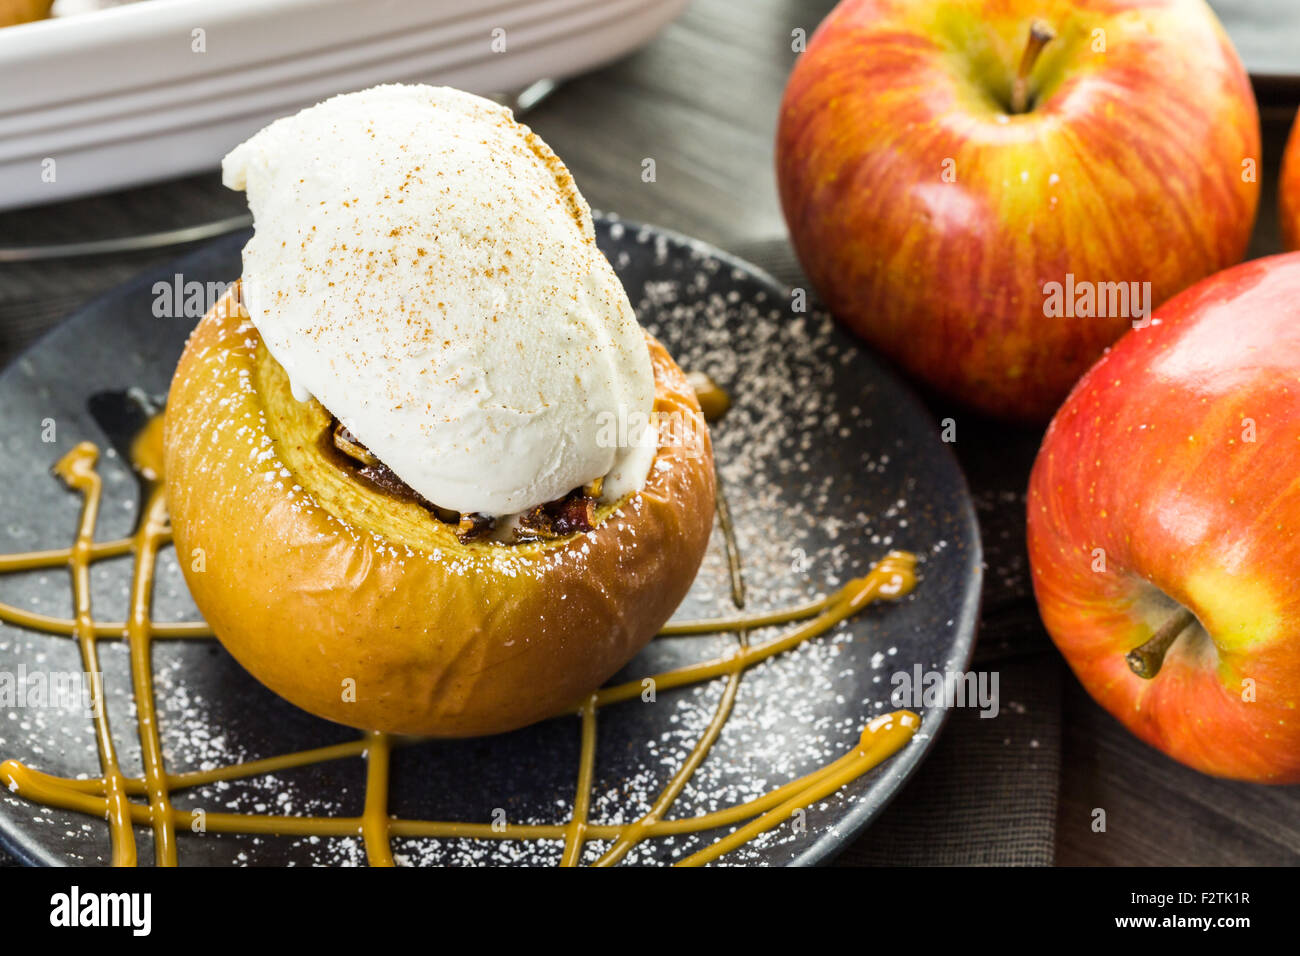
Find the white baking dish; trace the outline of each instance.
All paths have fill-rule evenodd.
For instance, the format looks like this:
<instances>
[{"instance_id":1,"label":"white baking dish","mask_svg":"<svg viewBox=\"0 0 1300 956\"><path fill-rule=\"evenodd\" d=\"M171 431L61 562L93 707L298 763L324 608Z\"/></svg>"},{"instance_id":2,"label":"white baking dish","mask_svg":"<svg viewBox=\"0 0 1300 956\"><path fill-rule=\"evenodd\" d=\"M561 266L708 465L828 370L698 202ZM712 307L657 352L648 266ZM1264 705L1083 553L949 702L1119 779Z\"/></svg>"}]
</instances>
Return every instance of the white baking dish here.
<instances>
[{"instance_id":1,"label":"white baking dish","mask_svg":"<svg viewBox=\"0 0 1300 956\"><path fill-rule=\"evenodd\" d=\"M149 0L98 11L0 29L0 209L43 203L213 168L227 150L270 120L334 94L388 81L424 81L485 93L517 90L540 78L572 75L614 58L645 42L680 12L688 0Z\"/></svg>"}]
</instances>

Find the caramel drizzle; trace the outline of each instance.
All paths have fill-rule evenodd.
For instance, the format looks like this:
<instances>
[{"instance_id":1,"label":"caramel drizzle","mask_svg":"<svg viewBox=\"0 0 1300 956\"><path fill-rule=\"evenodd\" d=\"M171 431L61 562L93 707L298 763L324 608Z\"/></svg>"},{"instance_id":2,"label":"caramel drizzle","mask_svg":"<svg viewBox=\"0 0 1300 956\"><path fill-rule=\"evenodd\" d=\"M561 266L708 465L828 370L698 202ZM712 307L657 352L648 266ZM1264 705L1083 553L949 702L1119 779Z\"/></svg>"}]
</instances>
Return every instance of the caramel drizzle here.
<instances>
[{"instance_id":1,"label":"caramel drizzle","mask_svg":"<svg viewBox=\"0 0 1300 956\"><path fill-rule=\"evenodd\" d=\"M361 836L370 865L393 866L393 837L563 841L562 866L580 865L587 843L602 840L611 844L593 865L612 866L645 839L737 827L674 865L695 866L714 861L852 782L904 747L920 726L920 717L903 709L869 720L856 747L827 765L744 803L690 818L664 819L717 740L731 713L744 672L754 664L814 639L876 600L901 598L915 587L915 555L891 551L866 573L825 598L779 611L747 614L739 553L725 497L719 490L718 515L726 546L736 616L668 625L660 636L735 632L738 647L727 655L651 676L656 692L725 676L724 692L703 735L645 814L627 825L606 825L590 821L599 708L641 696L645 678L602 688L574 708L580 719L581 744L573 816L564 824L485 824L392 818L387 811L392 748L420 744L419 740L370 731L354 741L200 771L167 773L158 732L150 647L154 639L189 639L213 636L205 622L155 623L150 617L153 576L159 550L171 540L161 479L161 418L154 418L133 445L133 463L146 480L143 517L133 537L97 544L93 538L102 496L95 445L81 442L53 469L83 500L76 539L71 548L0 556L0 573L66 565L73 580L75 619L56 618L0 603L0 621L78 640L85 672L92 675L93 715L102 776L89 779L58 777L9 759L0 765L0 784L32 801L108 820L114 866L136 865L135 824L153 828L157 865L177 866L176 831L202 821L203 829L227 833L322 837ZM176 791L360 756L367 762L365 803L359 818L180 811L170 801ZM118 763L99 678L97 640L115 638L128 640L144 777L126 777ZM127 622L96 622L91 615L89 567L95 561L127 554L135 555ZM779 638L752 645L751 630L801 622Z\"/></svg>"}]
</instances>

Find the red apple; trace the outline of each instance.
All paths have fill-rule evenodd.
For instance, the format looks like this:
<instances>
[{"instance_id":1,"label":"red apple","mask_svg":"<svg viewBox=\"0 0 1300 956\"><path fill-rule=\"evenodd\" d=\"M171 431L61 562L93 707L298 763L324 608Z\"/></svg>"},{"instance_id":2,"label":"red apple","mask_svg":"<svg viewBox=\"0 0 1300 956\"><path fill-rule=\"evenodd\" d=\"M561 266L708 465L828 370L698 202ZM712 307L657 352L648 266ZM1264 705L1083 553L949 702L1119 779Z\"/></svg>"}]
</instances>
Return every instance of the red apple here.
<instances>
[{"instance_id":1,"label":"red apple","mask_svg":"<svg viewBox=\"0 0 1300 956\"><path fill-rule=\"evenodd\" d=\"M1155 310L1150 327L1130 331L1083 377L1047 431L1029 483L1028 540L1035 590L1044 624L1082 683L1096 700L1143 740L1192 767L1219 776L1271 783L1300 783L1300 252L1251 261L1206 279Z\"/></svg>"},{"instance_id":2,"label":"red apple","mask_svg":"<svg viewBox=\"0 0 1300 956\"><path fill-rule=\"evenodd\" d=\"M916 376L978 408L1001 416L1045 421L1091 362L1128 327L1132 316L1119 307L1093 317L1050 317L1044 307L1047 283L1149 283L1151 306L1244 256L1258 201L1259 120L1249 81L1217 19L1202 0L843 0L818 29L792 72L780 111L776 165L782 203L795 248L817 292L841 320Z\"/></svg>"},{"instance_id":3,"label":"red apple","mask_svg":"<svg viewBox=\"0 0 1300 956\"><path fill-rule=\"evenodd\" d=\"M1279 220L1284 248L1291 250L1300 249L1300 117L1294 122L1284 151L1278 188L1279 202Z\"/></svg>"}]
</instances>

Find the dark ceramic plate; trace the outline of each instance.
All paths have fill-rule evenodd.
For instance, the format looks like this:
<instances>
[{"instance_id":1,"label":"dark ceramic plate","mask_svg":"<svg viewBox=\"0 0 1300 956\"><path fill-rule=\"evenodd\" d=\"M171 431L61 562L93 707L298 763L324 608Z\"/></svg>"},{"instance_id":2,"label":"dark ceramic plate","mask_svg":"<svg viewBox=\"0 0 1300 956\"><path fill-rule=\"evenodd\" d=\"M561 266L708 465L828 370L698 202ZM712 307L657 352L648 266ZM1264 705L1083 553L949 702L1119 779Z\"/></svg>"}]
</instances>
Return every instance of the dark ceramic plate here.
<instances>
[{"instance_id":1,"label":"dark ceramic plate","mask_svg":"<svg viewBox=\"0 0 1300 956\"><path fill-rule=\"evenodd\" d=\"M688 369L704 370L731 392L736 404L713 431L720 468L734 516L751 609L780 607L825 593L864 571L893 546L922 556L918 589L902 603L875 605L830 633L748 670L726 729L670 814L685 817L752 799L849 751L866 720L889 709L890 676L897 671L965 669L970 657L982 574L976 522L962 475L928 415L900 381L822 314L795 314L789 292L752 267L696 242L658 230L601 218L600 243L622 277L641 320ZM193 321L154 315L155 282L230 280L240 272L241 235L217 242L102 299L55 330L0 376L0 552L67 547L73 535L80 503L48 470L78 440L120 449L139 396L162 396ZM489 823L497 810L512 822L567 822L575 793L580 726L568 716L501 737L421 744L394 752L389 811L402 817ZM154 651L160 730L169 772L179 773L356 739L356 732L308 716L257 684L213 641L158 641ZM625 823L646 810L703 731L723 689L717 680L601 710L591 821ZM724 863L809 864L828 859L864 828L916 770L944 721L944 710L921 708L922 728L905 749L842 791L807 809L805 829L784 825L722 859ZM177 792L178 808L264 814L357 815L364 796L364 762L352 758ZM4 705L0 710L0 755L61 776L99 776L92 725L82 712ZM0 802L0 837L21 859L34 863L102 864L110 854L106 822L4 795ZM365 862L361 839L193 834L178 836L181 864L341 864ZM393 839L399 862L555 864L560 843ZM0 672L80 673L76 646L67 639L0 625ZM126 773L141 774L125 644L100 641L111 724ZM72 613L68 575L58 569L0 575L0 601L67 618ZM118 451L101 459L105 490L98 540L128 535L138 517L139 486ZM624 671L625 679L718 655L734 647L734 637L683 637L658 640ZM732 614L727 565L718 533L680 618ZM131 563L125 556L93 565L93 611L98 620L123 620ZM154 598L155 621L197 617L171 550L162 557ZM627 862L666 863L717 838L716 833L649 839L630 854ZM140 860L153 860L151 832L135 828Z\"/></svg>"}]
</instances>

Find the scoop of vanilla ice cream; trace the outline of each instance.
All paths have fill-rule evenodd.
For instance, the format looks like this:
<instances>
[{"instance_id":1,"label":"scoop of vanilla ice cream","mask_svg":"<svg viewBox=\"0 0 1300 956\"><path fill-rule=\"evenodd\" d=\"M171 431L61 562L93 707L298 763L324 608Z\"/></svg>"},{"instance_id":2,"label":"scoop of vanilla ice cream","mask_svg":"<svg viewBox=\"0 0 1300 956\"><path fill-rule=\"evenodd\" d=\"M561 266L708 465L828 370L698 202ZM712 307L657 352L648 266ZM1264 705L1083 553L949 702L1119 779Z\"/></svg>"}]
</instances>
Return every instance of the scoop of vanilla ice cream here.
<instances>
[{"instance_id":1,"label":"scoop of vanilla ice cream","mask_svg":"<svg viewBox=\"0 0 1300 956\"><path fill-rule=\"evenodd\" d=\"M536 135L493 102L450 88L390 85L333 98L268 126L225 156L222 177L229 188L246 190L256 232L243 251L243 300L253 323L303 401L314 396L411 488L439 507L499 516L528 510L603 476L606 500L641 488L655 453L654 385L647 345L622 285L596 244L590 210L564 165Z\"/></svg>"}]
</instances>

